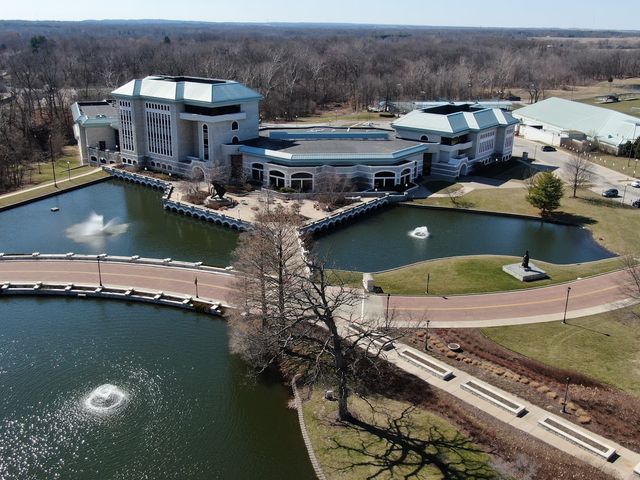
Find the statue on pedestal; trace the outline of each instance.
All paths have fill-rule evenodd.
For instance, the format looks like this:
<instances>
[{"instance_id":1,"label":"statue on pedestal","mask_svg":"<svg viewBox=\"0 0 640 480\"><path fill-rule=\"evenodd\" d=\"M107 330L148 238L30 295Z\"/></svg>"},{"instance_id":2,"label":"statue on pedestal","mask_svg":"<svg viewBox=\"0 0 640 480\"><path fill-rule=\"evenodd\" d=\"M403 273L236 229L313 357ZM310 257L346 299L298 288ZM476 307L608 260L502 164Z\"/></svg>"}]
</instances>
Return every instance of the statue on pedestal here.
<instances>
[{"instance_id":1,"label":"statue on pedestal","mask_svg":"<svg viewBox=\"0 0 640 480\"><path fill-rule=\"evenodd\" d=\"M529 270L529 262L530 258L528 249L525 253L525 254L522 261L522 266L525 270Z\"/></svg>"}]
</instances>

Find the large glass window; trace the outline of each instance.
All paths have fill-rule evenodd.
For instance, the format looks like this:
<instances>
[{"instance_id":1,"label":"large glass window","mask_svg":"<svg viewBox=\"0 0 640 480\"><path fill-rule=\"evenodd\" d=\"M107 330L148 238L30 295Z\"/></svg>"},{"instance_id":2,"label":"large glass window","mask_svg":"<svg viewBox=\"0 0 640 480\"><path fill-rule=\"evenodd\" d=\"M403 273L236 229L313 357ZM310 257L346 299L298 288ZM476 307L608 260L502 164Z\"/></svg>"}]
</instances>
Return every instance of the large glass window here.
<instances>
[{"instance_id":1,"label":"large glass window","mask_svg":"<svg viewBox=\"0 0 640 480\"><path fill-rule=\"evenodd\" d=\"M205 123L202 128L203 146L203 157L204 161L208 161L209 159L209 136L208 127Z\"/></svg>"},{"instance_id":2,"label":"large glass window","mask_svg":"<svg viewBox=\"0 0 640 480\"><path fill-rule=\"evenodd\" d=\"M271 187L276 188L281 188L285 187L285 174L282 172L273 170L275 171L269 171L269 183Z\"/></svg>"},{"instance_id":3,"label":"large glass window","mask_svg":"<svg viewBox=\"0 0 640 480\"><path fill-rule=\"evenodd\" d=\"M252 179L261 182L263 182L264 178L264 168L263 164L257 163L253 163L251 169L251 173Z\"/></svg>"},{"instance_id":4,"label":"large glass window","mask_svg":"<svg viewBox=\"0 0 640 480\"><path fill-rule=\"evenodd\" d=\"M409 184L411 180L411 170L410 168L406 168L401 172L400 183L402 186Z\"/></svg>"},{"instance_id":5,"label":"large glass window","mask_svg":"<svg viewBox=\"0 0 640 480\"><path fill-rule=\"evenodd\" d=\"M309 192L313 190L313 175L309 173L304 173L295 173L291 175L291 188L301 192Z\"/></svg>"},{"instance_id":6,"label":"large glass window","mask_svg":"<svg viewBox=\"0 0 640 480\"><path fill-rule=\"evenodd\" d=\"M393 189L396 183L395 180L395 173L393 172L383 171L375 173L374 180L374 187L383 190Z\"/></svg>"}]
</instances>

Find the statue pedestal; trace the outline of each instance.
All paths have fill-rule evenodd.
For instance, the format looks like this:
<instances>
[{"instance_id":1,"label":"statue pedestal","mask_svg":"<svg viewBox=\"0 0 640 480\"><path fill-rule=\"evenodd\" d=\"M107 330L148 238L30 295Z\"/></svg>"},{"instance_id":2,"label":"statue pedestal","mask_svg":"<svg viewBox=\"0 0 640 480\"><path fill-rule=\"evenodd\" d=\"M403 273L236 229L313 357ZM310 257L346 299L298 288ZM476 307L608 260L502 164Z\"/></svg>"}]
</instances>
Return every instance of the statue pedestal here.
<instances>
[{"instance_id":1,"label":"statue pedestal","mask_svg":"<svg viewBox=\"0 0 640 480\"><path fill-rule=\"evenodd\" d=\"M502 270L505 272L521 281L526 282L534 281L544 279L548 277L545 271L539 268L534 264L530 261L528 269L524 269L520 263L516 263L502 266Z\"/></svg>"}]
</instances>

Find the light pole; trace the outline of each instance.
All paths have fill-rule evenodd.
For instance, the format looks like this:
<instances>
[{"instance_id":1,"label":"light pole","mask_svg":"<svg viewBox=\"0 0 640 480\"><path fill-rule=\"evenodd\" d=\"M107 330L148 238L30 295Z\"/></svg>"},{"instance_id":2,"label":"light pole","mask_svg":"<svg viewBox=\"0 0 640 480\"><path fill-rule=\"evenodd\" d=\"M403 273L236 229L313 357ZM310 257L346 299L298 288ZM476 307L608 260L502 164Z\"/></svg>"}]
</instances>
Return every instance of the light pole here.
<instances>
[{"instance_id":1,"label":"light pole","mask_svg":"<svg viewBox=\"0 0 640 480\"><path fill-rule=\"evenodd\" d=\"M566 409L568 394L569 384L571 379L569 378L571 377L566 377L566 385L564 399L562 409L562 413L566 413Z\"/></svg>"},{"instance_id":2,"label":"light pole","mask_svg":"<svg viewBox=\"0 0 640 480\"><path fill-rule=\"evenodd\" d=\"M633 135L631 139L631 143L629 151L628 162L627 167L631 166L630 165L630 161L632 152L636 153L635 152L636 132L636 127L639 125L636 123L634 123L634 128Z\"/></svg>"},{"instance_id":3,"label":"light pole","mask_svg":"<svg viewBox=\"0 0 640 480\"><path fill-rule=\"evenodd\" d=\"M426 324L425 347L425 351L427 351L430 349L429 342L429 331L430 321L431 320L427 319Z\"/></svg>"},{"instance_id":4,"label":"light pole","mask_svg":"<svg viewBox=\"0 0 640 480\"><path fill-rule=\"evenodd\" d=\"M102 282L101 273L100 261L102 257L106 254L101 254L97 255L97 262L99 278L99 286L101 287L103 286Z\"/></svg>"},{"instance_id":5,"label":"light pole","mask_svg":"<svg viewBox=\"0 0 640 480\"><path fill-rule=\"evenodd\" d=\"M385 318L388 323L389 317L389 308L390 298L390 294L387 294L386 307L386 309Z\"/></svg>"},{"instance_id":6,"label":"light pole","mask_svg":"<svg viewBox=\"0 0 640 480\"><path fill-rule=\"evenodd\" d=\"M426 290L427 295L429 292L430 276L430 272L427 273Z\"/></svg>"},{"instance_id":7,"label":"light pole","mask_svg":"<svg viewBox=\"0 0 640 480\"><path fill-rule=\"evenodd\" d=\"M199 298L198 289L198 282L197 275L194 280L195 288L196 298Z\"/></svg>"},{"instance_id":8,"label":"light pole","mask_svg":"<svg viewBox=\"0 0 640 480\"><path fill-rule=\"evenodd\" d=\"M564 324L566 324L566 318L568 305L570 290L571 292L571 288L570 285L567 289L566 301L565 305L564 314L562 322Z\"/></svg>"},{"instance_id":9,"label":"light pole","mask_svg":"<svg viewBox=\"0 0 640 480\"><path fill-rule=\"evenodd\" d=\"M68 178L69 182L71 180L70 173L70 163L69 161L65 162L67 163L68 171Z\"/></svg>"},{"instance_id":10,"label":"light pole","mask_svg":"<svg viewBox=\"0 0 640 480\"><path fill-rule=\"evenodd\" d=\"M52 168L53 177L54 185L55 188L58 188L57 183L55 170L55 166L53 153L52 142L51 134L50 132L48 139L50 155Z\"/></svg>"}]
</instances>

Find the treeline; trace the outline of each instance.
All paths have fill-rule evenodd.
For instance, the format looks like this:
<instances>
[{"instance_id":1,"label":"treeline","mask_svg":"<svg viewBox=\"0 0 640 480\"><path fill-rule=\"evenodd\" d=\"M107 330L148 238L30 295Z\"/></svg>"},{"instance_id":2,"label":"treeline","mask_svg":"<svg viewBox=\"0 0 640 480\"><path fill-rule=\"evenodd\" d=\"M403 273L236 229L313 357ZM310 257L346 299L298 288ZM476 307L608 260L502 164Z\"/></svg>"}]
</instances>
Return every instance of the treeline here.
<instances>
[{"instance_id":1,"label":"treeline","mask_svg":"<svg viewBox=\"0 0 640 480\"><path fill-rule=\"evenodd\" d=\"M340 104L359 110L386 100L503 98L513 89L525 89L533 102L543 97L546 89L640 75L640 36L636 42L625 39L624 48L616 49L616 35L598 42L562 39L562 32L545 32L554 38L545 39L540 30L522 31L481 29L302 26L280 25L243 25L166 22L0 22L0 92L12 98L1 105L0 188L5 188L20 176L20 168L6 167L5 158L15 162L26 154L32 159L47 154L49 136L72 139L69 105L77 99L103 99L114 88L132 79L152 74L189 75L235 79L261 92L264 96L260 111L264 119L283 118L291 119ZM4 139L14 139L9 147Z\"/></svg>"}]
</instances>

